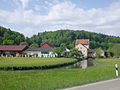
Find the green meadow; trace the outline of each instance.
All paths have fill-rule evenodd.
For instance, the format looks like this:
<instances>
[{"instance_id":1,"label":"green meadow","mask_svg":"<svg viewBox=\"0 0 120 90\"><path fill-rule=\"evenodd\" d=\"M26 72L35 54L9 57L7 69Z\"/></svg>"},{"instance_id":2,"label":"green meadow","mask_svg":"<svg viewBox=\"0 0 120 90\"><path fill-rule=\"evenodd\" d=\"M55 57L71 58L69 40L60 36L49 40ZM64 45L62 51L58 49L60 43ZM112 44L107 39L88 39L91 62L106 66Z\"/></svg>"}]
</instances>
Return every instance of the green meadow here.
<instances>
[{"instance_id":1,"label":"green meadow","mask_svg":"<svg viewBox=\"0 0 120 90\"><path fill-rule=\"evenodd\" d=\"M115 66L116 62L120 67L120 59L116 58L113 58L109 59L102 59L94 60L93 62L94 64L95 65L86 69L56 69L44 70L40 70L22 71L14 71L4 72L0 72L0 90L53 90L63 88L75 86L84 84L98 81L103 80L114 78L116 78L115 73ZM1 63L0 65L2 65Z\"/></svg>"},{"instance_id":2,"label":"green meadow","mask_svg":"<svg viewBox=\"0 0 120 90\"><path fill-rule=\"evenodd\" d=\"M46 67L55 66L59 65L57 66L61 65L66 64L77 61L77 59L71 58L36 58L30 57L32 58L25 57L27 58L23 57L0 57L0 69L2 70L6 70L8 68L19 68L17 69L21 68L30 67L32 68L37 67L42 67L40 68L44 67L45 68Z\"/></svg>"}]
</instances>

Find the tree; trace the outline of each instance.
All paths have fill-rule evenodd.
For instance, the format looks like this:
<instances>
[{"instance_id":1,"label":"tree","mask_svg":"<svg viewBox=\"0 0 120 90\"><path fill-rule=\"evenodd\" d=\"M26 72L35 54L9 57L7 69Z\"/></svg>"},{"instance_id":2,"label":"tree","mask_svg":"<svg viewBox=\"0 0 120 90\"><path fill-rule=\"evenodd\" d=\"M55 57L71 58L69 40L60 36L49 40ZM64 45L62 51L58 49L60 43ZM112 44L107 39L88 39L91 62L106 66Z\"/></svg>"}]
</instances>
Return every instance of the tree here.
<instances>
[{"instance_id":1,"label":"tree","mask_svg":"<svg viewBox=\"0 0 120 90\"><path fill-rule=\"evenodd\" d=\"M72 30L60 30L52 32L50 31L48 32L38 33L38 35L34 35L34 36L30 38L34 41L32 42L35 42L40 45L39 39L43 45L43 43L48 43L53 46L58 47L62 46L61 45L61 44L65 44L66 47L70 49L73 48L74 48L76 38L77 39L90 39L91 43L90 41L90 48L93 49L101 47L102 49L106 49L106 51L109 47L110 45L111 47L111 43L120 43L120 37L108 36L109 35L100 34L89 32L82 30L81 31L77 30L76 31Z\"/></svg>"},{"instance_id":2,"label":"tree","mask_svg":"<svg viewBox=\"0 0 120 90\"><path fill-rule=\"evenodd\" d=\"M68 44L67 47L69 49L71 49L75 47L75 39L73 42Z\"/></svg>"},{"instance_id":3,"label":"tree","mask_svg":"<svg viewBox=\"0 0 120 90\"><path fill-rule=\"evenodd\" d=\"M10 39L10 35L6 32L4 34L4 40L9 40Z\"/></svg>"},{"instance_id":4,"label":"tree","mask_svg":"<svg viewBox=\"0 0 120 90\"><path fill-rule=\"evenodd\" d=\"M69 54L69 52L67 51L63 51L62 54L63 57L70 57Z\"/></svg>"},{"instance_id":5,"label":"tree","mask_svg":"<svg viewBox=\"0 0 120 90\"><path fill-rule=\"evenodd\" d=\"M58 57L63 57L64 55L65 50L66 46L63 42L60 46L61 47L57 47L53 49L53 52L58 54Z\"/></svg>"},{"instance_id":6,"label":"tree","mask_svg":"<svg viewBox=\"0 0 120 90\"><path fill-rule=\"evenodd\" d=\"M107 52L110 52L113 56L118 57L120 57L120 44L115 44L107 50L109 51Z\"/></svg>"},{"instance_id":7,"label":"tree","mask_svg":"<svg viewBox=\"0 0 120 90\"><path fill-rule=\"evenodd\" d=\"M2 37L0 37L0 45L2 45Z\"/></svg>"},{"instance_id":8,"label":"tree","mask_svg":"<svg viewBox=\"0 0 120 90\"><path fill-rule=\"evenodd\" d=\"M39 33L36 35L34 35L30 38L26 37L26 39L24 35L19 33L3 27L1 25L0 27L0 44L3 44L4 41L4 43L7 42L3 40L13 40L15 45L19 45L21 41L22 42L26 42L30 45L34 43L39 44L37 45L41 45L45 43L49 43L51 45L55 47L61 47L61 44L64 44L66 48L67 48L71 49L75 47L74 44L75 46L75 40L78 39L90 39L90 48L93 49L101 47L102 49L106 49L106 51L109 47L113 46L111 45L115 43L120 43L120 37L112 36L105 35L103 34L99 34L95 33L82 30L68 30L70 29L62 30L52 31Z\"/></svg>"},{"instance_id":9,"label":"tree","mask_svg":"<svg viewBox=\"0 0 120 90\"><path fill-rule=\"evenodd\" d=\"M74 49L71 49L69 53L69 57L79 58L83 57L82 52L77 50L78 49L72 48Z\"/></svg>"},{"instance_id":10,"label":"tree","mask_svg":"<svg viewBox=\"0 0 120 90\"><path fill-rule=\"evenodd\" d=\"M25 38L24 35L19 33L6 28L0 26L0 44L5 45L19 45L21 41L22 42L23 42ZM18 37L19 37L19 38L18 39Z\"/></svg>"},{"instance_id":11,"label":"tree","mask_svg":"<svg viewBox=\"0 0 120 90\"><path fill-rule=\"evenodd\" d=\"M60 47L57 47L52 50L54 54L55 53L59 56L57 57L61 57L61 55L62 51Z\"/></svg>"},{"instance_id":12,"label":"tree","mask_svg":"<svg viewBox=\"0 0 120 90\"><path fill-rule=\"evenodd\" d=\"M31 38L26 37L25 39L25 43L26 42L29 44L27 45L31 45L33 42Z\"/></svg>"},{"instance_id":13,"label":"tree","mask_svg":"<svg viewBox=\"0 0 120 90\"><path fill-rule=\"evenodd\" d=\"M26 42L21 42L20 45L24 45L28 46L28 43Z\"/></svg>"},{"instance_id":14,"label":"tree","mask_svg":"<svg viewBox=\"0 0 120 90\"><path fill-rule=\"evenodd\" d=\"M19 44L21 43L19 42L23 42L25 39L23 36L19 35L15 38L16 43Z\"/></svg>"},{"instance_id":15,"label":"tree","mask_svg":"<svg viewBox=\"0 0 120 90\"><path fill-rule=\"evenodd\" d=\"M94 57L100 58L101 57L105 57L101 54L105 52L101 49L103 48L98 48L96 49L95 50L94 55L96 56Z\"/></svg>"},{"instance_id":16,"label":"tree","mask_svg":"<svg viewBox=\"0 0 120 90\"><path fill-rule=\"evenodd\" d=\"M31 44L30 47L31 48L35 48L39 47L39 45L34 43L35 44Z\"/></svg>"},{"instance_id":17,"label":"tree","mask_svg":"<svg viewBox=\"0 0 120 90\"><path fill-rule=\"evenodd\" d=\"M3 43L3 45L14 45L14 40L4 40Z\"/></svg>"}]
</instances>

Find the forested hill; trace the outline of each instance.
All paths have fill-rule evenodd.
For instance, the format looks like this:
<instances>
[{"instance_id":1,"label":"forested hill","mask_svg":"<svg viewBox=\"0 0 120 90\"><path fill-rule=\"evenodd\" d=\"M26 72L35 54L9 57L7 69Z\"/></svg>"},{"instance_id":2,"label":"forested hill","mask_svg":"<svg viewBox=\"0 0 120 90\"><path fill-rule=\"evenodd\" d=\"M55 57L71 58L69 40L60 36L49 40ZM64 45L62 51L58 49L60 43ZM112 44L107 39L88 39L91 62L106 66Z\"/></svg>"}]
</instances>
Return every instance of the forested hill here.
<instances>
[{"instance_id":1,"label":"forested hill","mask_svg":"<svg viewBox=\"0 0 120 90\"><path fill-rule=\"evenodd\" d=\"M22 42L26 40L25 39L24 35L21 34L17 32L13 31L9 30L11 29L7 29L5 28L0 26L0 45L19 45L21 41Z\"/></svg>"},{"instance_id":2,"label":"forested hill","mask_svg":"<svg viewBox=\"0 0 120 90\"><path fill-rule=\"evenodd\" d=\"M110 45L111 47L113 43L120 43L120 37L110 36L102 34L99 34L95 33L82 30L80 31L79 29L78 31L72 30L57 30L59 31L55 31L51 32L53 31L48 32L38 33L38 35L34 35L31 39L35 42L39 44L40 44L40 41L38 40L43 40L41 41L42 45L44 43L48 43L52 45L57 47L61 45L61 44L64 45L65 45L69 48L74 47L75 43L75 40L78 39L90 39L91 43L91 45L90 43L91 48L95 49L93 48L102 47L103 49L107 49Z\"/></svg>"},{"instance_id":3,"label":"forested hill","mask_svg":"<svg viewBox=\"0 0 120 90\"><path fill-rule=\"evenodd\" d=\"M47 32L39 33L36 35L34 35L30 38L25 38L24 35L14 31L9 30L11 29L7 29L5 28L0 26L0 45L18 45L22 43L23 44L29 43L28 44L29 46L33 44L38 44L38 46L43 44L46 43L47 43L55 47L60 47L58 46L63 45L67 47L68 48L73 48L75 44L75 40L78 39L90 39L91 43L90 45L92 49L99 47L103 47L101 48L107 49L108 47L113 45L113 43L120 43L120 37L110 36L102 34L95 33L91 32L89 32L82 30L80 31L79 29L78 31L72 30L65 30L51 31Z\"/></svg>"}]
</instances>

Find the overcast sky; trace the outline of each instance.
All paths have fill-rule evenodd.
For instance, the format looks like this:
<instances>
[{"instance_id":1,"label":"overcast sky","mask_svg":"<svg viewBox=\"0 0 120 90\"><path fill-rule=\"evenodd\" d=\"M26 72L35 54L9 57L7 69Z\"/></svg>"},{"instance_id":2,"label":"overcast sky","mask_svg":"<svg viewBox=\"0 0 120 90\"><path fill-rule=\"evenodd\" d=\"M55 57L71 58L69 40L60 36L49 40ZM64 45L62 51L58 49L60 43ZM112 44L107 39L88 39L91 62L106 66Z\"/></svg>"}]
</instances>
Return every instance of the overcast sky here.
<instances>
[{"instance_id":1,"label":"overcast sky","mask_svg":"<svg viewBox=\"0 0 120 90\"><path fill-rule=\"evenodd\" d=\"M0 0L0 26L4 26L11 29L22 33L26 36L32 36L33 34L37 34L38 32L51 31L62 29L83 30L90 31L94 32L107 34L109 35L120 36L120 0Z\"/></svg>"}]
</instances>

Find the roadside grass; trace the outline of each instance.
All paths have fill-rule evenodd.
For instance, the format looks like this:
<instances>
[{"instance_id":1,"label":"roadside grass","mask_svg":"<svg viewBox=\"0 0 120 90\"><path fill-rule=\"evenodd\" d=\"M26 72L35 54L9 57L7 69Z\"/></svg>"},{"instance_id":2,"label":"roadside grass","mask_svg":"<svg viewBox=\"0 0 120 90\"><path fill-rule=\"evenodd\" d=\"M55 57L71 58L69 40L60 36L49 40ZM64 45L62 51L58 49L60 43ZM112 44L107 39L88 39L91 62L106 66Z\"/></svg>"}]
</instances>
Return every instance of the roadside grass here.
<instances>
[{"instance_id":1,"label":"roadside grass","mask_svg":"<svg viewBox=\"0 0 120 90\"><path fill-rule=\"evenodd\" d=\"M30 68L34 67L32 68L39 66L40 67L44 67L42 66L47 67L56 65L60 65L69 63L77 61L75 58L34 58L30 57L32 58L25 57L27 58L23 57L0 57L0 69L3 70L1 69L6 70L8 68L10 68L15 67L13 68L21 67L19 68L25 67L23 68L28 67L32 67Z\"/></svg>"},{"instance_id":2,"label":"roadside grass","mask_svg":"<svg viewBox=\"0 0 120 90\"><path fill-rule=\"evenodd\" d=\"M0 72L0 90L54 90L59 88L63 88L75 86L84 84L98 81L103 80L114 78L116 77L115 74L115 66L116 62L120 67L120 59L116 58L113 58L109 59L102 59L94 60L93 63L96 64L92 67L87 68L89 69L62 69L44 70L40 70L26 71L4 72Z\"/></svg>"}]
</instances>

